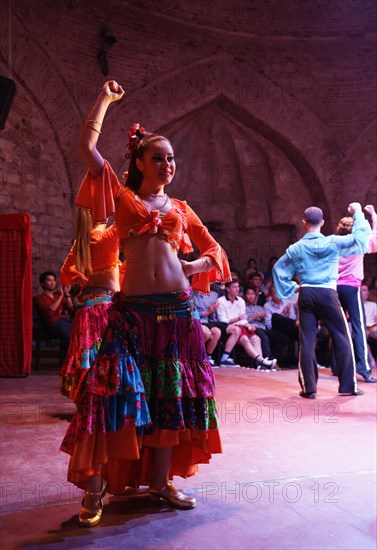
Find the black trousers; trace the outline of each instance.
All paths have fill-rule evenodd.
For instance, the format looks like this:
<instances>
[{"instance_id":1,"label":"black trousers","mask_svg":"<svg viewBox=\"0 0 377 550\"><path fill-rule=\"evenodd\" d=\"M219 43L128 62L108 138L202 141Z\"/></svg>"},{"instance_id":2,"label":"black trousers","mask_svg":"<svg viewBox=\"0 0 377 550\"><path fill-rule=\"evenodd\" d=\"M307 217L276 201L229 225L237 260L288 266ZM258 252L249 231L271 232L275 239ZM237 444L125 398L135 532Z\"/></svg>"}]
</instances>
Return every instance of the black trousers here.
<instances>
[{"instance_id":1,"label":"black trousers","mask_svg":"<svg viewBox=\"0 0 377 550\"><path fill-rule=\"evenodd\" d=\"M322 320L331 335L335 353L338 370L339 388L340 393L354 392L357 388L356 379L356 370L351 337L345 316L340 304L336 290L312 287L301 287L298 302L300 332L299 369L299 382L304 392L316 392L318 376L318 370L315 352L318 321Z\"/></svg>"}]
</instances>

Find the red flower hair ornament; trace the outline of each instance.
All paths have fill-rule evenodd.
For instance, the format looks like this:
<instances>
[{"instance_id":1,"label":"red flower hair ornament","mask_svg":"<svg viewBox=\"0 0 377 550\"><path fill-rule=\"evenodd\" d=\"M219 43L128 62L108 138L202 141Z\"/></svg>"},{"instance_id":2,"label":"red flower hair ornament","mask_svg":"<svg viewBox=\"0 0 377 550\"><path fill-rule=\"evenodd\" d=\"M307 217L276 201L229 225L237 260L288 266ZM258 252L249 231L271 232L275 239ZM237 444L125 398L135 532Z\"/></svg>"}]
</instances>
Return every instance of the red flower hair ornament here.
<instances>
[{"instance_id":1,"label":"red flower hair ornament","mask_svg":"<svg viewBox=\"0 0 377 550\"><path fill-rule=\"evenodd\" d=\"M144 137L143 134L145 130L143 126L142 128L139 123L134 123L132 127L130 128L128 132L129 140L127 146L127 151L126 158L130 158L132 154L137 148L142 138Z\"/></svg>"}]
</instances>

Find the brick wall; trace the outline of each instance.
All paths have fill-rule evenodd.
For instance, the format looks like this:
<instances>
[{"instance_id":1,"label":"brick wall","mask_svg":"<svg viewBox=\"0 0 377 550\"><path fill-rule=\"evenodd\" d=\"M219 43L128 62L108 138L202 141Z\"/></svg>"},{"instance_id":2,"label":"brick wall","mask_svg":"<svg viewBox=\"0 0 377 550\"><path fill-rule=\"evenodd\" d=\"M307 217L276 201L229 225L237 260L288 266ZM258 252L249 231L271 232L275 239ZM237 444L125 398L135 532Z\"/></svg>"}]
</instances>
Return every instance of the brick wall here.
<instances>
[{"instance_id":1,"label":"brick wall","mask_svg":"<svg viewBox=\"0 0 377 550\"><path fill-rule=\"evenodd\" d=\"M137 119L149 128L163 132L173 140L179 169L170 194L189 201L230 255L236 267L243 272L248 257L256 256L262 268L272 254L280 254L288 243L301 234L301 211L310 204L320 205L326 213L326 231L330 233L351 200L376 204L376 87L375 68L376 8L374 0L290 1L265 0L203 1L197 0L99 1L11 0L11 19L7 9L0 11L0 73L8 77L9 60L18 90L4 130L0 130L1 212L29 211L33 224L33 269L36 288L37 274L46 268L58 270L70 247L74 232L74 198L85 169L76 149L81 125L103 82L114 77L126 88L126 99L109 110L99 144L102 154L112 162L120 175L127 167L124 155L127 128ZM108 52L109 76L102 75L96 55L104 44L99 32L106 23L118 41ZM368 258L367 271L374 275L377 271L375 258Z\"/></svg>"}]
</instances>

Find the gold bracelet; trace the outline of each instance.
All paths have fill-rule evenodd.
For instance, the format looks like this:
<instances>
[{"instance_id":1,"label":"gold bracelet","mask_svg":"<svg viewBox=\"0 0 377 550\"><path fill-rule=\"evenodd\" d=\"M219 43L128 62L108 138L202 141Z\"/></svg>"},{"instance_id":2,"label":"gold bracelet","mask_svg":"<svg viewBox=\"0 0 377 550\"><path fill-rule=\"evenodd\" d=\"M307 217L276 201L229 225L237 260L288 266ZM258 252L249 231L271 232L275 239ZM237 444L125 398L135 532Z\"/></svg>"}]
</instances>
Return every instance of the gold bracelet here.
<instances>
[{"instance_id":1,"label":"gold bracelet","mask_svg":"<svg viewBox=\"0 0 377 550\"><path fill-rule=\"evenodd\" d=\"M87 128L89 128L94 131L98 133L98 134L102 134L100 133L102 132L96 129L90 125L86 125Z\"/></svg>"},{"instance_id":2,"label":"gold bracelet","mask_svg":"<svg viewBox=\"0 0 377 550\"><path fill-rule=\"evenodd\" d=\"M97 121L93 119L89 119L85 122L90 123L92 123L90 122L98 124L100 126L102 126L102 124Z\"/></svg>"}]
</instances>

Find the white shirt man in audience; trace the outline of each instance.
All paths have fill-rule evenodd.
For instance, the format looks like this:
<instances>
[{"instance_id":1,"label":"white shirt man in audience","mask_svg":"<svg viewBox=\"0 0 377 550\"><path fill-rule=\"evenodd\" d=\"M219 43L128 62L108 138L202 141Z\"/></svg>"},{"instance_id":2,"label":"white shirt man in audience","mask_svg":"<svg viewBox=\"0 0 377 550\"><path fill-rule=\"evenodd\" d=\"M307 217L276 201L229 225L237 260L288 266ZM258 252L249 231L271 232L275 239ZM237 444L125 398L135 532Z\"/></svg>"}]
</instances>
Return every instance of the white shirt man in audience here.
<instances>
[{"instance_id":1,"label":"white shirt man in audience","mask_svg":"<svg viewBox=\"0 0 377 550\"><path fill-rule=\"evenodd\" d=\"M227 294L218 299L217 318L221 321L238 327L239 331L239 338L237 342L241 345L247 354L255 360L255 364L261 369L265 367L266 369L275 370L277 362L276 359L269 359L263 357L260 338L255 333L256 327L248 323L246 311L246 304L244 299L239 296L240 288L238 281L232 281L225 284ZM230 356L225 352L221 359L221 365L226 366Z\"/></svg>"}]
</instances>

